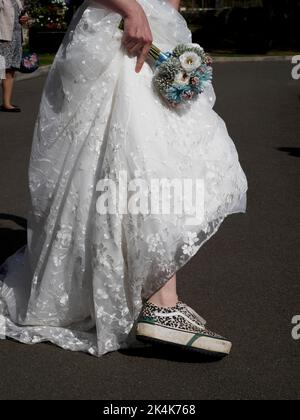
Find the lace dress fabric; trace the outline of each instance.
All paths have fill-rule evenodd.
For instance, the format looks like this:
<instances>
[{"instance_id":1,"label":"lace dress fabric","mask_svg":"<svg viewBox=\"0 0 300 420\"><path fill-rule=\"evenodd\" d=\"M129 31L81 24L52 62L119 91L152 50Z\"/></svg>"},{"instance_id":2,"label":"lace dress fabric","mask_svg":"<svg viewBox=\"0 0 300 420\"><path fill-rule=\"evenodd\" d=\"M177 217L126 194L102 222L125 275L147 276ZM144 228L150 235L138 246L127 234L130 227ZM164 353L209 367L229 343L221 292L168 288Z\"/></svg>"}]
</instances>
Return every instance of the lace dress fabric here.
<instances>
[{"instance_id":1,"label":"lace dress fabric","mask_svg":"<svg viewBox=\"0 0 300 420\"><path fill-rule=\"evenodd\" d=\"M6 261L0 276L0 330L2 324L2 335L27 343L50 341L66 349L86 352L98 356L128 345L128 335L142 308L142 298L146 299L192 258L204 243L215 233L226 216L246 209L247 180L239 162L236 150L223 121L213 110L215 99L213 87L209 87L191 107L182 112L170 109L161 100L152 87L153 70L146 64L139 76L135 72L135 59L128 57L121 48L120 16L89 0L79 10L58 53L46 84L35 129L29 174L32 205L29 217L28 246ZM130 179L140 177L149 181L154 178L181 179L205 179L205 214L202 222L196 226L187 222L187 215L119 214L102 215L97 212L97 182L108 178L117 182L120 171L126 171ZM163 0L139 0L149 18L156 45L166 51L181 43L191 42L191 34L182 16Z\"/></svg>"}]
</instances>

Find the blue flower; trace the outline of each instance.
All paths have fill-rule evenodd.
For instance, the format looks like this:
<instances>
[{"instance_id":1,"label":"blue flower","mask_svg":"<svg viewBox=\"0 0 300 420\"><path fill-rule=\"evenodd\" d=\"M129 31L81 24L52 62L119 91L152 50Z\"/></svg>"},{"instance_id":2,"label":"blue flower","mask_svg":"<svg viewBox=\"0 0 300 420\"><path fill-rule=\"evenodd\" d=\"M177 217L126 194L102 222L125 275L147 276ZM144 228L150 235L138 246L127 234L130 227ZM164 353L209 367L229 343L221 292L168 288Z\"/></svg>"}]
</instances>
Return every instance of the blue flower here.
<instances>
[{"instance_id":1,"label":"blue flower","mask_svg":"<svg viewBox=\"0 0 300 420\"><path fill-rule=\"evenodd\" d=\"M192 77L196 78L200 80L200 83L191 86L193 91L198 94L202 93L203 92L206 85L206 84L211 82L213 77L213 71L211 67L210 66L202 65L199 70L195 71L192 76Z\"/></svg>"},{"instance_id":2,"label":"blue flower","mask_svg":"<svg viewBox=\"0 0 300 420\"><path fill-rule=\"evenodd\" d=\"M177 104L179 104L183 101L184 95L189 93L190 91L191 93L191 86L189 85L183 85L185 86L179 85L174 85L170 87L169 87L166 92L166 98L169 102Z\"/></svg>"}]
</instances>

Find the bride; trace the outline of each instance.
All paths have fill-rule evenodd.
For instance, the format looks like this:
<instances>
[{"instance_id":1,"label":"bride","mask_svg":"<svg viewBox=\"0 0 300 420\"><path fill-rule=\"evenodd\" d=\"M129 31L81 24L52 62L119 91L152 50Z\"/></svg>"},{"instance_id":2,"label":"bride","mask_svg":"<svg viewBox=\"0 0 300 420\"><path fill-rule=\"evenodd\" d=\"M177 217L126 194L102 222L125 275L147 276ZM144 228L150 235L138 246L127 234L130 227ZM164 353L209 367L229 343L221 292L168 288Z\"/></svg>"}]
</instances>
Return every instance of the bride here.
<instances>
[{"instance_id":1,"label":"bride","mask_svg":"<svg viewBox=\"0 0 300 420\"><path fill-rule=\"evenodd\" d=\"M75 16L56 58L46 84L35 129L29 172L31 199L28 234L28 246L7 260L1 268L0 281L0 336L31 344L43 341L49 341L68 350L84 351L97 356L128 346L128 336L134 326L137 339L220 356L230 354L231 341L208 330L203 319L177 296L176 274L217 230L227 215L246 211L247 181L239 163L237 152L222 120L213 110L215 99L213 88L209 84L196 101L183 109L170 108L153 89L153 68L147 57L152 42L163 51L170 51L179 44L191 43L191 34L184 19L178 12L179 0L89 0L84 3ZM165 184L198 185L195 206L186 205L184 212L160 210L165 201L150 185L161 186L160 180ZM180 198L173 188L169 188L166 197L173 199ZM124 32L118 29L123 16ZM153 204L150 211L147 207L149 201Z\"/></svg>"}]
</instances>

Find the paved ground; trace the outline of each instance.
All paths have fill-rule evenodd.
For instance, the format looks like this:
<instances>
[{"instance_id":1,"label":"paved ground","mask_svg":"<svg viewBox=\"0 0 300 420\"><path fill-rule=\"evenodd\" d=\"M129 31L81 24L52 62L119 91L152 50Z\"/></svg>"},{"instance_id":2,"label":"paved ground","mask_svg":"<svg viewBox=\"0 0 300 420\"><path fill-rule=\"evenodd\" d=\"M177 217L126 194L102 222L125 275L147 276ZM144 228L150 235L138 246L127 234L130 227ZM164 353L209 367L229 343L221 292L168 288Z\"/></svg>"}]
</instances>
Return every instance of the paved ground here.
<instances>
[{"instance_id":1,"label":"paved ground","mask_svg":"<svg viewBox=\"0 0 300 420\"><path fill-rule=\"evenodd\" d=\"M232 338L235 345L231 357L221 362L211 363L176 354L167 354L145 348L124 353L119 352L97 359L84 354L68 352L47 344L28 346L8 341L0 342L0 399L256 399L295 399L300 397L300 342L291 339L291 318L300 313L299 238L300 218L299 178L300 174L300 100L300 82L293 81L290 76L291 67L288 63L228 63L216 65L217 110L225 119L239 151L241 161L250 182L248 215L236 215L228 219L218 233L179 275L181 297L210 320L210 326ZM15 102L24 108L21 116L0 114L0 212L25 218L28 199L26 183L26 171L30 149L32 129L44 78L17 83ZM8 222L2 214L0 223L1 260L24 242L23 219Z\"/></svg>"}]
</instances>

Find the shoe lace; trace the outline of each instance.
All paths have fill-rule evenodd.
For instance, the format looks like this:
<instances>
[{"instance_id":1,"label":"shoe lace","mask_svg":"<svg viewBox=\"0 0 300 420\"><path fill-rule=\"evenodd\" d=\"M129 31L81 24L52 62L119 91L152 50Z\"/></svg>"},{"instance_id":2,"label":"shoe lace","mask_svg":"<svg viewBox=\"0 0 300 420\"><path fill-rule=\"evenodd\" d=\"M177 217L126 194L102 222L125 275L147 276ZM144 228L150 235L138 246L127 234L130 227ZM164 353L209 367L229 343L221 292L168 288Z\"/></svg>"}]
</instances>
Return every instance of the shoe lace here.
<instances>
[{"instance_id":1,"label":"shoe lace","mask_svg":"<svg viewBox=\"0 0 300 420\"><path fill-rule=\"evenodd\" d=\"M182 303L182 304L188 312L190 312L199 322L202 327L205 328L207 321L202 317L194 310L186 304Z\"/></svg>"}]
</instances>

